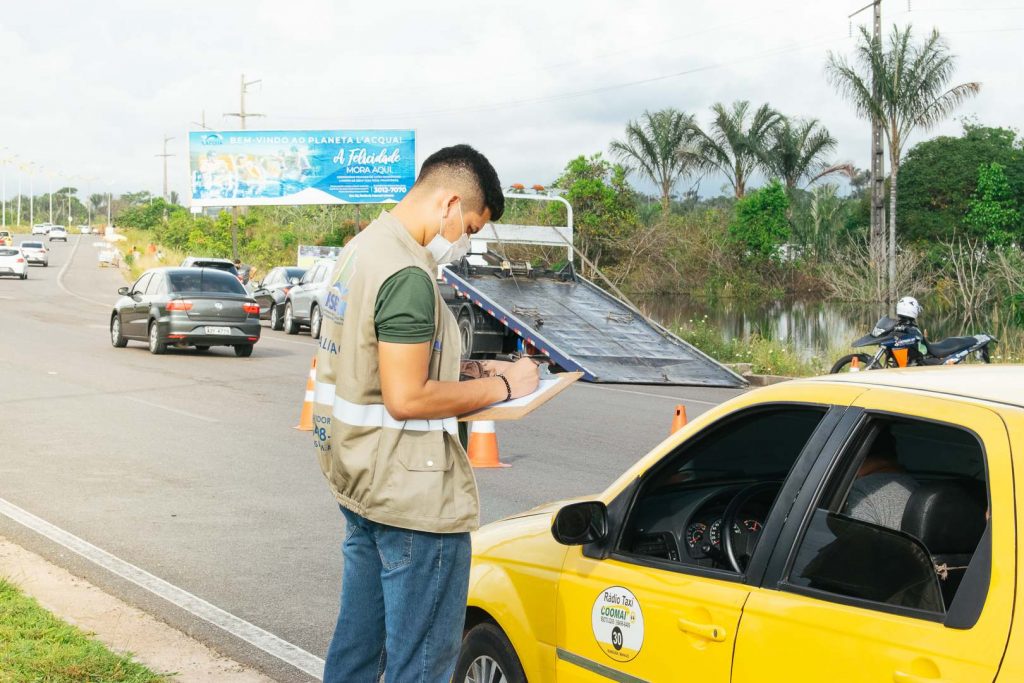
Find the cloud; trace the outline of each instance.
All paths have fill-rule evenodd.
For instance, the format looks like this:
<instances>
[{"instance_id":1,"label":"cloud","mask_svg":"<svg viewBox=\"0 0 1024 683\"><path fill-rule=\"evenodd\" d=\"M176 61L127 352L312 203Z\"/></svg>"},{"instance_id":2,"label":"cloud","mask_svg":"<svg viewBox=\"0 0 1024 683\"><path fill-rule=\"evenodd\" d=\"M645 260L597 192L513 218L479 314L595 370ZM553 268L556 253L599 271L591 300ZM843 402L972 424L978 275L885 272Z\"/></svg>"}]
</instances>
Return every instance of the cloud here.
<instances>
[{"instance_id":1,"label":"cloud","mask_svg":"<svg viewBox=\"0 0 1024 683\"><path fill-rule=\"evenodd\" d=\"M706 124L711 103L741 99L769 103L789 115L819 118L839 140L837 158L867 166L869 129L825 81L823 67L827 50L846 51L852 46L846 15L861 3L753 2L705 4L647 0L627 4L610 0L507 4L436 1L432 3L338 3L327 0L198 2L64 3L47 0L8 7L0 34L0 57L7 66L2 82L6 105L0 113L0 144L91 191L160 190L162 135L171 135L170 188L187 195L187 130L205 112L209 127L234 128L238 121L222 114L238 110L239 75L263 80L248 98L248 108L268 115L249 124L264 128L416 128L420 160L440 146L466 140L490 156L506 182L549 183L574 156L602 151L644 110L673 106L694 113ZM984 81L983 93L960 111L995 125L1010 125L1024 104L1016 53L1024 18L1020 7L985 8L960 0L947 0L943 7L885 5L886 21L913 22L921 31L938 26L960 58L956 79ZM959 130L953 119L916 138ZM717 192L720 179L705 180L703 192Z\"/></svg>"}]
</instances>

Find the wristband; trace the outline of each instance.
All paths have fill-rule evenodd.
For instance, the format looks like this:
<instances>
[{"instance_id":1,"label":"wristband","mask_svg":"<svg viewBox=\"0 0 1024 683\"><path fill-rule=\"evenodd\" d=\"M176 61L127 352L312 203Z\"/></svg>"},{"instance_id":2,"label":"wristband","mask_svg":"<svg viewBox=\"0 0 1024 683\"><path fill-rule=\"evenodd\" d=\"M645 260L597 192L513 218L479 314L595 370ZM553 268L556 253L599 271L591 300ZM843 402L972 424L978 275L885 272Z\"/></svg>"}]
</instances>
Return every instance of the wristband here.
<instances>
[{"instance_id":1,"label":"wristband","mask_svg":"<svg viewBox=\"0 0 1024 683\"><path fill-rule=\"evenodd\" d=\"M507 396L505 401L510 401L512 398L512 390L509 382L506 377L502 374L495 375L502 380L504 384L507 391Z\"/></svg>"}]
</instances>

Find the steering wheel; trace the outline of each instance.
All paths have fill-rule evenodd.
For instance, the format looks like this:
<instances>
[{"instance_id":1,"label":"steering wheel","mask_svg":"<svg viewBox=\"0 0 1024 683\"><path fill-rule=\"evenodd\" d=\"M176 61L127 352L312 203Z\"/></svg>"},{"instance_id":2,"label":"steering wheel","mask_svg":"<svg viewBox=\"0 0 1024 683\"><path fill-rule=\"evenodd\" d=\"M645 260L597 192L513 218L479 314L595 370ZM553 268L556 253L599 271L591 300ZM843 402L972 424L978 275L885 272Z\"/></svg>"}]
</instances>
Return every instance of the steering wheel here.
<instances>
[{"instance_id":1,"label":"steering wheel","mask_svg":"<svg viewBox=\"0 0 1024 683\"><path fill-rule=\"evenodd\" d=\"M781 488L782 484L778 482L756 482L745 487L738 491L726 508L723 514L721 527L722 538L721 542L724 555L733 569L738 573L743 573L756 544L760 531L751 531L743 524L738 524L738 516L744 505L752 498L760 494L770 491L778 492Z\"/></svg>"}]
</instances>

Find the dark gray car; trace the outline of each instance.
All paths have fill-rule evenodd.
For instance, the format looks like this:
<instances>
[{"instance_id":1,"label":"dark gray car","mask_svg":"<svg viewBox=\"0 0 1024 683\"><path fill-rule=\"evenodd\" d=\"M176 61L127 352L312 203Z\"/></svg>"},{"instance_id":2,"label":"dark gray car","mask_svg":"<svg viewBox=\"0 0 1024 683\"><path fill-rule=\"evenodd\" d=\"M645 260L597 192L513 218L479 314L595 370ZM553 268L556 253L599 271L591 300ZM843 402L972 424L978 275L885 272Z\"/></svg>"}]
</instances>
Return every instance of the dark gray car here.
<instances>
[{"instance_id":1,"label":"dark gray car","mask_svg":"<svg viewBox=\"0 0 1024 683\"><path fill-rule=\"evenodd\" d=\"M307 269L296 267L282 267L273 268L256 286L252 295L260 306L260 318L269 320L271 329L280 331L283 327L283 312L286 296L292 287L298 284L305 273Z\"/></svg>"},{"instance_id":2,"label":"dark gray car","mask_svg":"<svg viewBox=\"0 0 1024 683\"><path fill-rule=\"evenodd\" d=\"M236 276L221 270L209 268L179 268L155 268L145 273L132 285L118 290L121 297L115 305L110 320L110 336L113 347L124 348L129 340L145 341L153 354L163 353L169 345L207 350L212 346L232 346L237 356L246 357L252 354L254 345L260 337L259 305L249 296Z\"/></svg>"}]
</instances>

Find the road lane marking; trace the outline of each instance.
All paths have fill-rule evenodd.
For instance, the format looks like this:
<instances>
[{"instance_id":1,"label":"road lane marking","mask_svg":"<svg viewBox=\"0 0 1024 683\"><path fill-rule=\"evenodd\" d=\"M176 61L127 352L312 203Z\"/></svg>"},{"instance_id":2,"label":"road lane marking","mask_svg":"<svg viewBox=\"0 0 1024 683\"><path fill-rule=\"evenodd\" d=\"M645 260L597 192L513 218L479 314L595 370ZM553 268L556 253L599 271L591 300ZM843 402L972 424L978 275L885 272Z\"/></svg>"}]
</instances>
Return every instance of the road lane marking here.
<instances>
[{"instance_id":1,"label":"road lane marking","mask_svg":"<svg viewBox=\"0 0 1024 683\"><path fill-rule=\"evenodd\" d=\"M578 386L590 389L596 389L620 393L665 399L685 403L694 403L711 406L716 406L728 399L722 401L714 402L696 399L671 396L653 393L621 389L605 386L590 384L577 383Z\"/></svg>"},{"instance_id":2,"label":"road lane marking","mask_svg":"<svg viewBox=\"0 0 1024 683\"><path fill-rule=\"evenodd\" d=\"M72 296L90 303L108 308L110 307L110 302L102 302L76 293L72 291L64 284L63 279L77 252L78 248L81 243L81 237L78 237L70 255L58 274L57 279L58 286L66 293Z\"/></svg>"},{"instance_id":3,"label":"road lane marking","mask_svg":"<svg viewBox=\"0 0 1024 683\"><path fill-rule=\"evenodd\" d=\"M1 498L0 513L12 520L122 578L234 636L256 647L266 653L320 680L324 666L324 660L275 635L220 608L140 568L117 557Z\"/></svg>"},{"instance_id":4,"label":"road lane marking","mask_svg":"<svg viewBox=\"0 0 1024 683\"><path fill-rule=\"evenodd\" d=\"M122 396L124 399L147 405L156 408L200 420L212 423L219 423L217 419L166 406L139 398L130 396Z\"/></svg>"}]
</instances>

